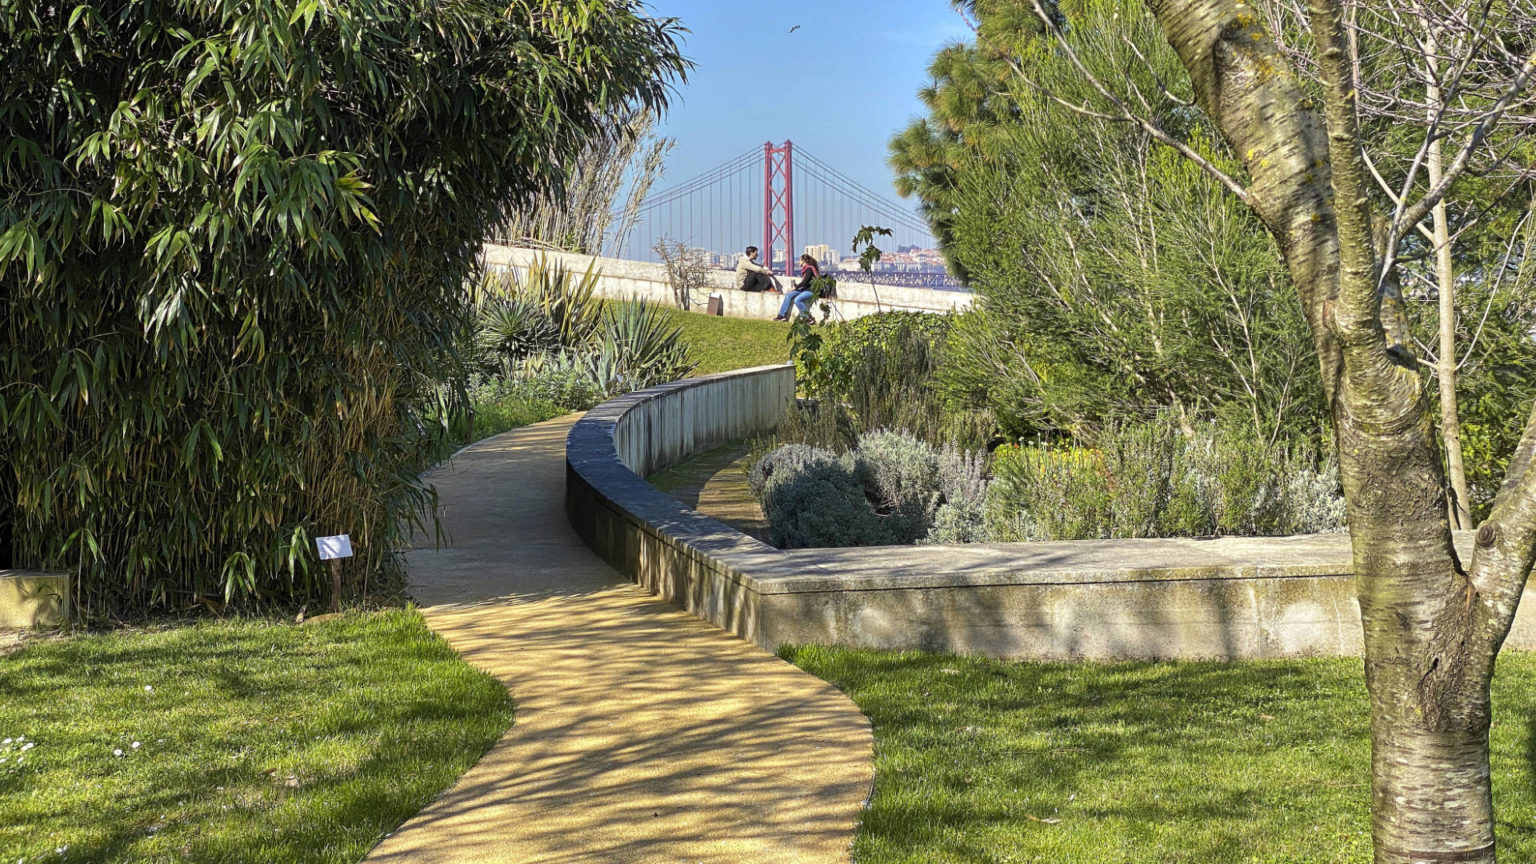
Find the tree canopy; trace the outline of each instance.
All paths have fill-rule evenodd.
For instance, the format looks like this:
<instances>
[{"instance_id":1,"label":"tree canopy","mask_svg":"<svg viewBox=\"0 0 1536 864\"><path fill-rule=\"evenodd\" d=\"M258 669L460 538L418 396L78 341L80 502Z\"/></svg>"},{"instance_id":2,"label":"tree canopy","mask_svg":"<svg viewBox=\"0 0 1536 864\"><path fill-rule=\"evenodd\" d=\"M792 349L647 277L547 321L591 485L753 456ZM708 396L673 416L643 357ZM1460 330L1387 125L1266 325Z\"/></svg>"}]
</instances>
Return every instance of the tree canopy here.
<instances>
[{"instance_id":1,"label":"tree canopy","mask_svg":"<svg viewBox=\"0 0 1536 864\"><path fill-rule=\"evenodd\" d=\"M1258 220L1204 173L1156 147L1148 133L1134 126L1069 110L1096 95L1066 57L1052 48L1029 2L976 3L977 42L944 49L933 64L934 81L923 96L931 111L892 142L892 165L904 172L902 189L918 198L944 242L950 262L977 293L979 311L962 319L950 341L951 358L941 369L945 387L958 401L989 406L1012 436L1055 430L1089 432L1113 418L1147 417L1171 409L1187 427L1199 415L1230 414L1272 440L1283 432L1315 434L1323 407L1306 330L1286 273ZM1188 92L1160 95L1159 82L1183 79L1178 60L1139 4L1120 0L1091 0L1071 6L1073 32L1093 47L1082 55L1106 73L1127 72L1146 95L1149 109L1187 146L1225 164L1231 157Z\"/></svg>"},{"instance_id":2,"label":"tree canopy","mask_svg":"<svg viewBox=\"0 0 1536 864\"><path fill-rule=\"evenodd\" d=\"M416 478L420 440L434 415L435 379L454 362L468 307L465 287L487 229L560 184L569 161L615 117L665 106L671 83L684 73L673 20L649 18L637 2L604 0L122 0L44 4L0 0L0 142L0 327L0 450L8 459L0 489L13 499L16 564L74 571L83 611L118 614L203 601L299 601L321 590L310 574L314 534L352 533L361 574L385 566L405 524L428 513L431 497Z\"/></svg>"}]
</instances>

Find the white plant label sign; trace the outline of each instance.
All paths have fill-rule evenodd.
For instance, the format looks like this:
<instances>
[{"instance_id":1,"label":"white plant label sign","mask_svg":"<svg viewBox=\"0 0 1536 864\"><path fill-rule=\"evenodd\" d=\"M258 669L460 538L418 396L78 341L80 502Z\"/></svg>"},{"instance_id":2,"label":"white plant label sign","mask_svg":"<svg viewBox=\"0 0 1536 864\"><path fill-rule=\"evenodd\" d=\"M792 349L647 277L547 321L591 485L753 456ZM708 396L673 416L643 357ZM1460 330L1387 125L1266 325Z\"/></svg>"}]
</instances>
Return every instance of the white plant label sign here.
<instances>
[{"instance_id":1,"label":"white plant label sign","mask_svg":"<svg viewBox=\"0 0 1536 864\"><path fill-rule=\"evenodd\" d=\"M353 552L349 535L342 535L320 537L315 540L321 561L353 557Z\"/></svg>"}]
</instances>

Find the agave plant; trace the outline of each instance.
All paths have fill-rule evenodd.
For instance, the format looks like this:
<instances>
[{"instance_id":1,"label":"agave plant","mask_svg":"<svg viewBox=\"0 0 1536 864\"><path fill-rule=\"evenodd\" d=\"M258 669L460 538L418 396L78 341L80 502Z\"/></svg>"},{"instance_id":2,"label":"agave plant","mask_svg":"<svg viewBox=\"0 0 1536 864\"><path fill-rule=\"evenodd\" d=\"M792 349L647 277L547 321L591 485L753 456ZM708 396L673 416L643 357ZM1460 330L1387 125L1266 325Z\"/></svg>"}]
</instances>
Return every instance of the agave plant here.
<instances>
[{"instance_id":1,"label":"agave plant","mask_svg":"<svg viewBox=\"0 0 1536 864\"><path fill-rule=\"evenodd\" d=\"M598 355L610 358L612 362L625 372L631 389L639 389L685 377L698 366L683 339L682 328L671 321L663 309L641 300L608 305L605 313Z\"/></svg>"},{"instance_id":2,"label":"agave plant","mask_svg":"<svg viewBox=\"0 0 1536 864\"><path fill-rule=\"evenodd\" d=\"M488 277L481 291L482 305L487 305L496 297L516 296L532 303L557 330L559 346L567 348L583 347L593 342L602 324L602 301L594 295L601 274L592 265L581 275L561 262L553 262L539 254L524 271L515 269Z\"/></svg>"},{"instance_id":3,"label":"agave plant","mask_svg":"<svg viewBox=\"0 0 1536 864\"><path fill-rule=\"evenodd\" d=\"M538 303L526 294L497 294L489 296L481 305L477 315L475 339L476 356L481 373L488 376L505 376L517 362L529 357L561 349L559 326L548 317Z\"/></svg>"}]
</instances>

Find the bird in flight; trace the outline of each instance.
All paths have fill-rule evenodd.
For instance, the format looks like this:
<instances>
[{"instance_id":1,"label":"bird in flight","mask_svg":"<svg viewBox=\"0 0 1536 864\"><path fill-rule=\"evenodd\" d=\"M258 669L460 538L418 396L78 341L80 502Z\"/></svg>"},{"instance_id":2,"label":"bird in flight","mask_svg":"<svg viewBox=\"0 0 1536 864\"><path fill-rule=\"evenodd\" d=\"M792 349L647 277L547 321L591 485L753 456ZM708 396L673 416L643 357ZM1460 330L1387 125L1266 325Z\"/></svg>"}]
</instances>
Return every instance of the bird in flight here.
<instances>
[{"instance_id":1,"label":"bird in flight","mask_svg":"<svg viewBox=\"0 0 1536 864\"><path fill-rule=\"evenodd\" d=\"M801 25L796 24L787 32L792 33L801 28Z\"/></svg>"}]
</instances>

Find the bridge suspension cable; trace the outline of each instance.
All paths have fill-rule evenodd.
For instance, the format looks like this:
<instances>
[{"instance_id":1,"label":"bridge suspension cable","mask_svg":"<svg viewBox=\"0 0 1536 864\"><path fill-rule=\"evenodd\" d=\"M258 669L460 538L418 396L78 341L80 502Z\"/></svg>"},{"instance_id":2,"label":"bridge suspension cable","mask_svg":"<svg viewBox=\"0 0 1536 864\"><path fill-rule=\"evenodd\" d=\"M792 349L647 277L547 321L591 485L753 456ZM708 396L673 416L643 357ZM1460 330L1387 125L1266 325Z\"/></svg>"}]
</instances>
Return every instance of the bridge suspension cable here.
<instances>
[{"instance_id":1,"label":"bridge suspension cable","mask_svg":"<svg viewBox=\"0 0 1536 864\"><path fill-rule=\"evenodd\" d=\"M770 146L753 148L691 178L651 194L635 208L632 232L617 247L624 258L658 261L658 241L675 242L704 251L712 266L734 267L735 255L748 245L760 245L765 237L774 237L775 269L785 272L801 251L810 249L835 268L852 253L851 240L862 225L890 228L893 236L875 241L885 250L934 248L937 244L925 219L912 209L858 183L842 171L803 148L793 147L793 171L778 162L789 147ZM957 287L943 272L941 261L933 255L908 257L897 266L905 271L884 273L882 281L938 287ZM792 237L800 248L783 250L778 242Z\"/></svg>"}]
</instances>

